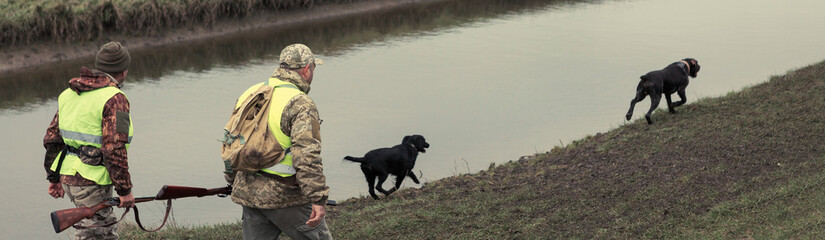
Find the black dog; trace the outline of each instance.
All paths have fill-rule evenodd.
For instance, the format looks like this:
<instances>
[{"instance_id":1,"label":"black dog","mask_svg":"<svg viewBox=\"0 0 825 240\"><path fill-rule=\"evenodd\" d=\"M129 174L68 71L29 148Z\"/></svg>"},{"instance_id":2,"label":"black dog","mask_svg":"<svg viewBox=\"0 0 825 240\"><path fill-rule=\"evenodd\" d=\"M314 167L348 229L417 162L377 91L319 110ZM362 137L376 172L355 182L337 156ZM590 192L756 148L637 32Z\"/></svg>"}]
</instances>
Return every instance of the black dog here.
<instances>
[{"instance_id":1,"label":"black dog","mask_svg":"<svg viewBox=\"0 0 825 240\"><path fill-rule=\"evenodd\" d=\"M371 196L375 199L380 199L374 192L374 188L385 195L388 195L400 188L402 182L407 175L418 185L419 181L412 171L419 151L424 153L429 146L424 137L420 135L411 135L404 137L401 144L388 148L383 148L372 150L365 154L363 158L358 158L347 156L344 159L349 161L361 163L361 169L365 176L368 183L368 190ZM383 189L382 185L388 177L389 174L396 176L395 186L388 191ZM377 176L378 183L374 184Z\"/></svg>"},{"instance_id":2,"label":"black dog","mask_svg":"<svg viewBox=\"0 0 825 240\"><path fill-rule=\"evenodd\" d=\"M678 62L674 62L661 70L652 71L640 77L641 79L637 87L635 98L631 100L630 108L626 115L626 119L630 120L636 103L643 100L648 94L651 99L651 106L645 117L648 124L652 124L651 117L651 113L658 107L662 94L664 94L668 105L668 109L670 113L677 113L673 108L683 105L686 101L685 90L689 82L688 76L695 78L701 67L696 60L692 58L686 58ZM670 96L676 91L681 99L679 102L673 103Z\"/></svg>"}]
</instances>

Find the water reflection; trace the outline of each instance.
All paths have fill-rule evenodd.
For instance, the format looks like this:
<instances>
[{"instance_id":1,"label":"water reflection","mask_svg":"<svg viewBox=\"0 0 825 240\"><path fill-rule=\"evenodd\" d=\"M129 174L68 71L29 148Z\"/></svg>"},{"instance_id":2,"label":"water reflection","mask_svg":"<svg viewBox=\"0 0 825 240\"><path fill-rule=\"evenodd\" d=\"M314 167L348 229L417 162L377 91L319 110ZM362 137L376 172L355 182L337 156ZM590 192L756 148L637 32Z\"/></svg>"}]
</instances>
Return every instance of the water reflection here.
<instances>
[{"instance_id":1,"label":"water reflection","mask_svg":"<svg viewBox=\"0 0 825 240\"><path fill-rule=\"evenodd\" d=\"M136 84L155 81L163 76L177 71L200 72L220 66L242 66L251 62L275 58L283 47L295 42L302 42L312 47L316 53L329 56L336 56L360 45L400 36L419 36L505 14L537 11L552 6L559 7L579 2L594 2L588 1L562 0L558 1L526 0L505 1L499 0L476 0L472 1L452 1L384 11L362 16L355 16L276 29L260 30L202 41L190 42L143 50L132 51L132 63L127 84ZM93 66L93 57L41 67L36 70L3 74L0 78L0 113L9 110L27 111L31 106L56 98L61 91L68 87L67 80L77 75L81 66Z\"/></svg>"}]
</instances>

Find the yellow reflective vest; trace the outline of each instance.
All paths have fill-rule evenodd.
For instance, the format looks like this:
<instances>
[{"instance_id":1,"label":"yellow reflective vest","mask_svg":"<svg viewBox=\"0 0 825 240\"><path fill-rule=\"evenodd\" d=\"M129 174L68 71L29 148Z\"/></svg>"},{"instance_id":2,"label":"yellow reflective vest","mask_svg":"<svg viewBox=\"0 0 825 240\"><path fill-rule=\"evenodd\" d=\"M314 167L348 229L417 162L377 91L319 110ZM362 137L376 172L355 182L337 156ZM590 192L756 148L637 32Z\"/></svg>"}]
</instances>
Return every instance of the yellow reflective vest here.
<instances>
[{"instance_id":1,"label":"yellow reflective vest","mask_svg":"<svg viewBox=\"0 0 825 240\"><path fill-rule=\"evenodd\" d=\"M103 109L106 102L116 94L123 93L119 88L110 86L89 91L78 94L71 89L67 89L60 94L58 100L59 107L58 112L58 126L63 140L67 147L76 149L82 146L102 147L102 131ZM74 175L78 173L84 178L93 181L99 185L108 185L112 183L105 165L90 165L83 163L76 153L65 151L58 154L50 169L55 172L62 153L67 153L63 161L59 174L64 175ZM133 130L130 118L129 132L126 146L128 150L133 134Z\"/></svg>"},{"instance_id":2,"label":"yellow reflective vest","mask_svg":"<svg viewBox=\"0 0 825 240\"><path fill-rule=\"evenodd\" d=\"M257 89L265 83L273 87L268 119L268 124L279 143L286 153L284 159L279 163L272 167L265 169L261 169L261 171L283 177L289 177L295 175L296 171L293 166L292 155L289 150L292 144L290 136L282 132L281 127L281 117L285 109L287 104L291 99L300 94L304 94L298 87L293 84L274 78L270 78L267 82L254 85L245 91L238 100L235 108L239 108L246 98L252 94Z\"/></svg>"}]
</instances>

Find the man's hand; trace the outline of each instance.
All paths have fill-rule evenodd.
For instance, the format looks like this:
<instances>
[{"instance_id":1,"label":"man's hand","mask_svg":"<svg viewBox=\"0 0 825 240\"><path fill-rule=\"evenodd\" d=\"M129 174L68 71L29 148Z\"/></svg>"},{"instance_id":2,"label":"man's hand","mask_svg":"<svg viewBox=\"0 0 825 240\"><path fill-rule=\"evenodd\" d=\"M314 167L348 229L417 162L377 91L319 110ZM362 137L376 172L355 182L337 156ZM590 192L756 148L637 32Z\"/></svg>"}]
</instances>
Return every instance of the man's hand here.
<instances>
[{"instance_id":1,"label":"man's hand","mask_svg":"<svg viewBox=\"0 0 825 240\"><path fill-rule=\"evenodd\" d=\"M120 203L118 207L121 208L127 208L134 207L135 203L135 200L132 193L127 194L129 195L123 196L119 196Z\"/></svg>"},{"instance_id":2,"label":"man's hand","mask_svg":"<svg viewBox=\"0 0 825 240\"><path fill-rule=\"evenodd\" d=\"M48 190L49 195L50 195L54 198L62 198L64 195L64 191L61 183L50 183Z\"/></svg>"},{"instance_id":3,"label":"man's hand","mask_svg":"<svg viewBox=\"0 0 825 240\"><path fill-rule=\"evenodd\" d=\"M310 218L305 224L310 227L314 227L321 223L321 222L324 218L326 214L326 210L324 205L320 205L312 204L312 211L310 217Z\"/></svg>"}]
</instances>

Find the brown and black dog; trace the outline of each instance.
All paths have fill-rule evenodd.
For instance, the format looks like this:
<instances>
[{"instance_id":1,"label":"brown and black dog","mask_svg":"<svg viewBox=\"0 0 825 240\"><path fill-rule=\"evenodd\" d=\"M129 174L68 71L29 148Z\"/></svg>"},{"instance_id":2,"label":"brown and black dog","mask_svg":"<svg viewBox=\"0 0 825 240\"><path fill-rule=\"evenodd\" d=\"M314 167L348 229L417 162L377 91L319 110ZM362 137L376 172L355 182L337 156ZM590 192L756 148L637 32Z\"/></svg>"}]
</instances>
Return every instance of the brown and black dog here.
<instances>
[{"instance_id":1,"label":"brown and black dog","mask_svg":"<svg viewBox=\"0 0 825 240\"><path fill-rule=\"evenodd\" d=\"M368 183L368 190L370 195L375 199L379 199L374 190L375 188L384 195L388 195L400 188L401 184L405 177L409 177L418 185L420 182L411 170L414 166L419 152L424 153L429 146L424 137L420 135L409 135L404 137L401 144L388 148L381 148L369 151L364 156L360 158L348 156L344 157L345 160L361 163L361 169ZM396 176L395 185L391 190L384 190L382 186L389 174ZM375 181L376 177L378 181L376 185Z\"/></svg>"},{"instance_id":2,"label":"brown and black dog","mask_svg":"<svg viewBox=\"0 0 825 240\"><path fill-rule=\"evenodd\" d=\"M625 117L630 121L636 103L643 100L648 94L651 99L651 105L649 110L645 116L648 124L652 124L651 114L658 106L663 93L665 97L668 105L668 111L671 113L677 113L673 108L683 105L686 101L685 90L689 82L689 77L695 78L700 68L697 60L692 58L685 58L680 61L672 63L661 70L652 71L640 77L641 79L637 87L635 98L632 99L629 109ZM681 101L673 103L671 100L671 94L678 93Z\"/></svg>"}]
</instances>

